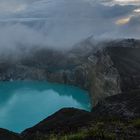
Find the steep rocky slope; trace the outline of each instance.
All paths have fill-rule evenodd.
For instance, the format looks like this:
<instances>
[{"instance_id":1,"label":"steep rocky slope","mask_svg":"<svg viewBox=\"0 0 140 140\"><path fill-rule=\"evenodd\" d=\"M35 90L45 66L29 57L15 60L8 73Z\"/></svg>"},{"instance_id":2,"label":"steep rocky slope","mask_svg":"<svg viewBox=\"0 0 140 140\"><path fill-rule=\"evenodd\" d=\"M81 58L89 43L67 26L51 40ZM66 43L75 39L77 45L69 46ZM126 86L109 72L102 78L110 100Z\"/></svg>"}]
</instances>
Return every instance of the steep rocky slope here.
<instances>
[{"instance_id":1,"label":"steep rocky slope","mask_svg":"<svg viewBox=\"0 0 140 140\"><path fill-rule=\"evenodd\" d=\"M109 97L108 97L104 100L103 101L98 103L98 105L93 108L92 112L98 116L102 115L102 116L106 117L104 116L111 117L118 117L122 119L127 119L140 118L140 90L134 90L136 91L127 92L129 93L124 93L116 95Z\"/></svg>"},{"instance_id":2,"label":"steep rocky slope","mask_svg":"<svg viewBox=\"0 0 140 140\"><path fill-rule=\"evenodd\" d=\"M121 48L123 47L111 48L112 47L108 48L109 55L110 55L113 61L115 66L118 70L121 78L121 87L122 91L129 91L135 89L139 89L140 87L140 48Z\"/></svg>"},{"instance_id":3,"label":"steep rocky slope","mask_svg":"<svg viewBox=\"0 0 140 140\"><path fill-rule=\"evenodd\" d=\"M75 132L77 132L78 129L85 128L85 127L90 125L90 123L93 119L93 115L89 112L82 110L71 108L65 108L57 112L51 116L44 120L40 122L40 123L33 127L28 129L23 132L22 131L22 136L25 138L30 140L32 137L32 139L38 137L45 135L43 136L48 136L52 134L61 134L61 135L70 133Z\"/></svg>"}]
</instances>

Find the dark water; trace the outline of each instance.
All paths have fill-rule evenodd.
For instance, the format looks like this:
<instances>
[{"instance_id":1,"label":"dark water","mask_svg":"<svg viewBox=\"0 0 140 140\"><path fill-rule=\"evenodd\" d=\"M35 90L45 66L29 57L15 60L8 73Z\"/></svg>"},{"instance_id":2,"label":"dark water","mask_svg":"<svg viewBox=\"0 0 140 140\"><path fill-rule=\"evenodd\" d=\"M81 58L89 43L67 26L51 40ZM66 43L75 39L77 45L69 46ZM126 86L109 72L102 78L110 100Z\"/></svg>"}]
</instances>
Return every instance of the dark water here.
<instances>
[{"instance_id":1,"label":"dark water","mask_svg":"<svg viewBox=\"0 0 140 140\"><path fill-rule=\"evenodd\" d=\"M27 128L32 126L60 109L64 107L73 107L88 110L90 110L90 102L89 97L87 92L78 88L71 86L56 84L54 84L46 82L0 82L0 128L5 128L16 132L20 132Z\"/></svg>"}]
</instances>

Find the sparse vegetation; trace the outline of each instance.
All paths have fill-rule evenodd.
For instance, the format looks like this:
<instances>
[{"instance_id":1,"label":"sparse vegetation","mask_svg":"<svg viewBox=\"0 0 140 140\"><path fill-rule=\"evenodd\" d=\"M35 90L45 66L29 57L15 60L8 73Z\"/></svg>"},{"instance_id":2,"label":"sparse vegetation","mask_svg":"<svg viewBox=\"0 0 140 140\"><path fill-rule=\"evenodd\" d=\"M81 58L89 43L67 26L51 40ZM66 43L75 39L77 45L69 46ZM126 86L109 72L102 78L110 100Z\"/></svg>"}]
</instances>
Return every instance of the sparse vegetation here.
<instances>
[{"instance_id":1,"label":"sparse vegetation","mask_svg":"<svg viewBox=\"0 0 140 140\"><path fill-rule=\"evenodd\" d=\"M120 121L122 120L113 119L111 118L109 122L109 118L107 122L106 120L104 121L99 120L95 122L88 128L82 129L77 132L73 133L65 134L60 135L62 134L57 135L53 134L48 138L36 139L39 140L116 140L118 137L121 140L129 139L129 134L127 133L132 132L132 134L134 130L136 133L135 134L136 138L139 132L140 124L140 119L136 119L129 121L131 122Z\"/></svg>"},{"instance_id":2,"label":"sparse vegetation","mask_svg":"<svg viewBox=\"0 0 140 140\"><path fill-rule=\"evenodd\" d=\"M135 127L140 129L140 118L138 119L136 119L132 121L132 125Z\"/></svg>"}]
</instances>

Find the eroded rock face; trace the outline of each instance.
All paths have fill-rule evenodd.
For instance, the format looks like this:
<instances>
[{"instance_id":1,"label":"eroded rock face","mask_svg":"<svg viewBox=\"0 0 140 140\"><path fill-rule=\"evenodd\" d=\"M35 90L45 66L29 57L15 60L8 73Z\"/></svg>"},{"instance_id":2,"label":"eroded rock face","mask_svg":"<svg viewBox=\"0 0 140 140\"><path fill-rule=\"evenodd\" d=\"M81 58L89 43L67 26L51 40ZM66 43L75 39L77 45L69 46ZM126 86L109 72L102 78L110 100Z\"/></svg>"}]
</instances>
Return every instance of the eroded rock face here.
<instances>
[{"instance_id":1,"label":"eroded rock face","mask_svg":"<svg viewBox=\"0 0 140 140\"><path fill-rule=\"evenodd\" d=\"M104 48L103 50L97 52L93 58L92 60L94 61L96 58L96 63L95 61L92 65L92 68L90 70L91 73L89 75L91 79L89 80L91 81L90 86L90 91L93 102L94 100L94 105L95 105L100 101L105 98L109 96L112 96L117 94L121 92L120 85L120 76L118 71L114 66L114 64L111 58ZM91 57L90 60L91 62Z\"/></svg>"},{"instance_id":2,"label":"eroded rock face","mask_svg":"<svg viewBox=\"0 0 140 140\"><path fill-rule=\"evenodd\" d=\"M113 47L109 47L108 50L109 54L111 58L114 63L114 65L117 69L119 72L121 79L121 90L124 92L132 91L138 89L140 89L140 48L134 48L126 47L128 48L117 47L111 48Z\"/></svg>"}]
</instances>

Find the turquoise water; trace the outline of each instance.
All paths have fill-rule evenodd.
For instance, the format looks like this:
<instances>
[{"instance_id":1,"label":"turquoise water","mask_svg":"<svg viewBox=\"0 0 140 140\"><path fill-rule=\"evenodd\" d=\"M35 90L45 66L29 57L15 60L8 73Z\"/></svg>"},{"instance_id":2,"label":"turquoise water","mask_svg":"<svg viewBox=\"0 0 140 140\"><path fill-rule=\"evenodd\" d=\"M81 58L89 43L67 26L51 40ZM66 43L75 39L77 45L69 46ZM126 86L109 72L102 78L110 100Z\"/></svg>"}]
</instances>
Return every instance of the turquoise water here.
<instances>
[{"instance_id":1,"label":"turquoise water","mask_svg":"<svg viewBox=\"0 0 140 140\"><path fill-rule=\"evenodd\" d=\"M32 126L39 122L60 109L64 107L73 107L81 109L90 110L90 102L89 97L87 92L76 87L58 84L54 84L46 82L0 82L0 128L5 128L15 132L20 132L27 128Z\"/></svg>"}]
</instances>

